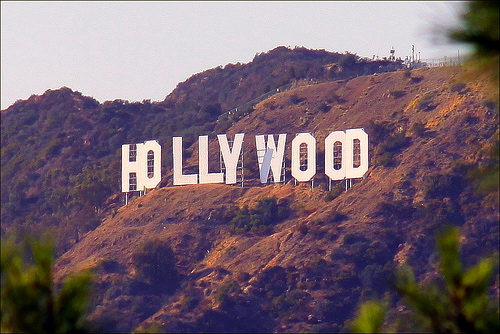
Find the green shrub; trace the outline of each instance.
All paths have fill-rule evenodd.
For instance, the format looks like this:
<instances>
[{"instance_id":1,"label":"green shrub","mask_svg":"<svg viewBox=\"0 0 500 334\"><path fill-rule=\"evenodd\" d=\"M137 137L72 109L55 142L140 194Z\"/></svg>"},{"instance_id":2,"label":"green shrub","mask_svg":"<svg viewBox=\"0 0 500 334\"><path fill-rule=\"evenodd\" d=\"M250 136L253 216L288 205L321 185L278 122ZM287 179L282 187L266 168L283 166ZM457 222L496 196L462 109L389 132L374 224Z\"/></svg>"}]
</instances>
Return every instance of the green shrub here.
<instances>
[{"instance_id":1,"label":"green shrub","mask_svg":"<svg viewBox=\"0 0 500 334\"><path fill-rule=\"evenodd\" d=\"M209 104L204 106L201 110L201 114L208 114L208 116L216 116L220 115L221 111L222 111L220 103L212 103L214 104Z\"/></svg>"},{"instance_id":2,"label":"green shrub","mask_svg":"<svg viewBox=\"0 0 500 334\"><path fill-rule=\"evenodd\" d=\"M464 89L468 86L464 83L456 83L452 85L450 89L451 92L455 92L461 94L463 94L467 92L468 90Z\"/></svg>"},{"instance_id":3,"label":"green shrub","mask_svg":"<svg viewBox=\"0 0 500 334\"><path fill-rule=\"evenodd\" d=\"M295 105L300 103L306 99L301 98L296 94L292 94L289 99L292 104L296 104Z\"/></svg>"},{"instance_id":4,"label":"green shrub","mask_svg":"<svg viewBox=\"0 0 500 334\"><path fill-rule=\"evenodd\" d=\"M301 223L298 227L298 230L301 234L305 234L304 235L308 233L309 229L307 225L305 223Z\"/></svg>"},{"instance_id":5,"label":"green shrub","mask_svg":"<svg viewBox=\"0 0 500 334\"><path fill-rule=\"evenodd\" d=\"M426 130L425 124L417 122L416 122L412 125L411 130L411 132L415 134L417 136L422 136L425 134Z\"/></svg>"},{"instance_id":6,"label":"green shrub","mask_svg":"<svg viewBox=\"0 0 500 334\"><path fill-rule=\"evenodd\" d=\"M327 97L327 102L330 103L337 103L342 104L346 102L348 100L346 100L337 94L336 95L335 91L330 91Z\"/></svg>"},{"instance_id":7,"label":"green shrub","mask_svg":"<svg viewBox=\"0 0 500 334\"><path fill-rule=\"evenodd\" d=\"M393 129L393 125L386 121L380 122L375 122L370 120L367 125L365 129L369 136L370 140L375 146L380 144L392 133Z\"/></svg>"},{"instance_id":8,"label":"green shrub","mask_svg":"<svg viewBox=\"0 0 500 334\"><path fill-rule=\"evenodd\" d=\"M199 299L190 296L184 295L183 295L180 300L181 310L184 311L189 311L194 309L199 303Z\"/></svg>"},{"instance_id":9,"label":"green shrub","mask_svg":"<svg viewBox=\"0 0 500 334\"><path fill-rule=\"evenodd\" d=\"M423 76L419 76L415 77L411 77L409 78L411 83L413 84L421 82L424 78Z\"/></svg>"},{"instance_id":10,"label":"green shrub","mask_svg":"<svg viewBox=\"0 0 500 334\"><path fill-rule=\"evenodd\" d=\"M432 104L433 103L433 99L432 96L424 97L424 98L418 102L417 106L417 110L420 111L431 111L435 109L436 105Z\"/></svg>"},{"instance_id":11,"label":"green shrub","mask_svg":"<svg viewBox=\"0 0 500 334\"><path fill-rule=\"evenodd\" d=\"M397 152L409 146L410 142L411 142L411 138L406 136L404 132L400 132L392 135L384 141L383 145L381 145L381 150L386 151L393 152Z\"/></svg>"},{"instance_id":12,"label":"green shrub","mask_svg":"<svg viewBox=\"0 0 500 334\"><path fill-rule=\"evenodd\" d=\"M343 193L344 189L344 185L343 182L339 182L334 186L333 186L331 191L330 191L326 194L325 199L327 201L331 201L338 197L339 195Z\"/></svg>"},{"instance_id":13,"label":"green shrub","mask_svg":"<svg viewBox=\"0 0 500 334\"><path fill-rule=\"evenodd\" d=\"M437 174L428 176L426 182L424 190L424 194L427 198L432 199L441 199L447 197L451 198L456 197L463 191L466 186L466 181L463 177L459 175L454 175L448 174L442 175Z\"/></svg>"},{"instance_id":14,"label":"green shrub","mask_svg":"<svg viewBox=\"0 0 500 334\"><path fill-rule=\"evenodd\" d=\"M264 270L257 275L257 280L253 285L258 289L258 293L261 297L272 298L284 294L287 290L288 281L288 277L286 269L280 266L274 266L276 267L271 267Z\"/></svg>"},{"instance_id":15,"label":"green shrub","mask_svg":"<svg viewBox=\"0 0 500 334\"><path fill-rule=\"evenodd\" d=\"M375 164L387 167L394 166L395 161L393 156L411 144L411 138L406 136L405 131L401 132L393 133L392 126L386 123L371 123L369 126L369 134L375 136L370 140L375 142Z\"/></svg>"},{"instance_id":16,"label":"green shrub","mask_svg":"<svg viewBox=\"0 0 500 334\"><path fill-rule=\"evenodd\" d=\"M139 281L143 281L153 286L163 293L172 293L178 286L180 280L180 276L176 268L176 262L175 255L169 245L160 240L150 240L143 244L140 250L132 255L132 263L137 270L137 278Z\"/></svg>"},{"instance_id":17,"label":"green shrub","mask_svg":"<svg viewBox=\"0 0 500 334\"><path fill-rule=\"evenodd\" d=\"M290 314L294 311L307 296L307 293L297 289L285 294L274 297L271 301L271 307L270 312L274 318L280 318Z\"/></svg>"},{"instance_id":18,"label":"green shrub","mask_svg":"<svg viewBox=\"0 0 500 334\"><path fill-rule=\"evenodd\" d=\"M323 102L319 104L318 109L319 110L324 113L326 113L331 110L331 106L329 106L324 102Z\"/></svg>"},{"instance_id":19,"label":"green shrub","mask_svg":"<svg viewBox=\"0 0 500 334\"><path fill-rule=\"evenodd\" d=\"M391 90L389 93L390 95L396 99L397 99L404 96L405 94L406 96L406 92L402 90Z\"/></svg>"},{"instance_id":20,"label":"green shrub","mask_svg":"<svg viewBox=\"0 0 500 334\"><path fill-rule=\"evenodd\" d=\"M230 298L231 293L232 294L236 294L241 292L241 290L238 284L234 281L228 281L221 285L217 292L215 296L215 299L217 303L222 304L227 303Z\"/></svg>"},{"instance_id":21,"label":"green shrub","mask_svg":"<svg viewBox=\"0 0 500 334\"><path fill-rule=\"evenodd\" d=\"M385 167L389 167L393 165L394 159L393 161L394 155L394 154L390 152L385 152L377 155L377 157L375 160L376 165L384 166Z\"/></svg>"},{"instance_id":22,"label":"green shrub","mask_svg":"<svg viewBox=\"0 0 500 334\"><path fill-rule=\"evenodd\" d=\"M276 198L271 197L269 198L264 198L259 201L255 208L250 209L246 206L238 210L235 216L231 221L231 231L234 233L254 232L267 233L272 229L272 226L280 222L289 215L289 207L284 203L278 204Z\"/></svg>"}]
</instances>

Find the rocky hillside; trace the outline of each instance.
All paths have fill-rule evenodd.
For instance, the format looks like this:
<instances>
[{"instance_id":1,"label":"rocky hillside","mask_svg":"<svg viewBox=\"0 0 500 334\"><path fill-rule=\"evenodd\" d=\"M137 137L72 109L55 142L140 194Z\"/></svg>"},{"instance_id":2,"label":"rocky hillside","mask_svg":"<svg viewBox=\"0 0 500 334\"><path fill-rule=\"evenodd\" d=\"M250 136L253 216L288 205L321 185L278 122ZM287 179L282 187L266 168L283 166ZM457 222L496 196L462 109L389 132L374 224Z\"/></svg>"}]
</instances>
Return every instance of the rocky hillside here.
<instances>
[{"instance_id":1,"label":"rocky hillside","mask_svg":"<svg viewBox=\"0 0 500 334\"><path fill-rule=\"evenodd\" d=\"M70 249L79 239L81 235L95 228L109 212L120 204L119 191L121 144L156 139L167 146L171 144L172 136L182 135L186 149L194 144L200 134L222 133L238 119L239 114L218 123L218 118L228 110L254 100L266 92L268 96L284 85L289 88L305 82L335 80L380 72L395 71L403 66L398 62L364 60L353 54L342 54L318 50L280 47L258 55L249 64L230 64L196 74L182 83L161 102L142 101L132 103L122 100L100 102L77 91L64 87L18 101L1 113L1 215L3 236L31 234L36 235L48 230L56 234L58 255ZM163 169L168 172L172 165L171 155L166 153L162 162ZM246 111L250 111L254 104L246 104Z\"/></svg>"},{"instance_id":2,"label":"rocky hillside","mask_svg":"<svg viewBox=\"0 0 500 334\"><path fill-rule=\"evenodd\" d=\"M91 268L95 274L94 296L89 318L98 330L119 332L150 329L174 332L342 332L360 302L375 297L388 299L393 314L406 312L402 300L389 288L391 273L404 262L413 265L419 280L430 282L438 279L434 234L447 225L461 226L464 260L468 265L498 249L498 189L478 191L479 179L473 179L474 172L493 164L491 149L498 146L498 105L486 94L481 80L471 80L459 66L405 70L300 86L272 96L234 119L225 133L266 134L288 133L288 143L298 132L313 132L319 143L331 131L363 127L370 137L370 168L364 179L360 179L346 192L342 182L334 184L331 192L320 169L314 183L294 184L289 175L285 184L260 185L256 181L256 170L247 170L245 187L225 185L166 186L154 190L110 211L96 228L81 235L71 248L59 258L55 269L56 281L60 282L69 272ZM197 144L195 140L186 150L185 169L195 169L197 164ZM245 143L245 161L255 160L255 143L249 139ZM218 148L215 136L211 132L210 161L218 161ZM492 294L498 296L498 271L492 286ZM171 185L171 173L166 169L164 184ZM171 141L163 141L165 156ZM323 149L318 143L318 160L323 154ZM289 167L290 152L285 153Z\"/></svg>"}]
</instances>

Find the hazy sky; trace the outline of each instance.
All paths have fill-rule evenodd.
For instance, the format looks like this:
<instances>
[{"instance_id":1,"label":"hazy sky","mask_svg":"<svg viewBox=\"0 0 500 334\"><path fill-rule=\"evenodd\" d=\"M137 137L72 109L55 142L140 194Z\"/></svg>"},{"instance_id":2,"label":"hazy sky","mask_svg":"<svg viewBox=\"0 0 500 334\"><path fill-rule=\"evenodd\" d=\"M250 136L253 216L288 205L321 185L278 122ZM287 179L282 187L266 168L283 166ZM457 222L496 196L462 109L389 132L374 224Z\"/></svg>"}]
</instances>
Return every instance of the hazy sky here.
<instances>
[{"instance_id":1,"label":"hazy sky","mask_svg":"<svg viewBox=\"0 0 500 334\"><path fill-rule=\"evenodd\" d=\"M256 53L266 52L278 46L303 47L342 53L348 51L363 57L388 56L390 48L395 47L397 57L404 58L411 54L412 44L422 59L462 55L468 51L464 46L448 44L436 44L434 29L440 25L454 24L464 3L445 1L387 1L329 1L197 2L121 2L117 1L75 2L17 2L1 1L1 108L5 109L18 99L26 99L33 94L42 94L48 89L56 89L65 86L103 102L107 100L122 99L131 101L162 100L179 84L192 75L217 66L240 62L245 63L252 61Z\"/></svg>"}]
</instances>

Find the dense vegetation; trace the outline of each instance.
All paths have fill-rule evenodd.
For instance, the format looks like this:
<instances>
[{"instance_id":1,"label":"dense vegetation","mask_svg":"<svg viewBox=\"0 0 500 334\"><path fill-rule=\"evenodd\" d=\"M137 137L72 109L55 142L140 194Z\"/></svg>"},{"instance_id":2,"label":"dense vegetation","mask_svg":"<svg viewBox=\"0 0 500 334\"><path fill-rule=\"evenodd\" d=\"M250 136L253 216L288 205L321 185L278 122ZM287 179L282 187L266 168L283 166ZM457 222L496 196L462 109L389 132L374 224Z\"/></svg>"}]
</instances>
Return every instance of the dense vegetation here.
<instances>
[{"instance_id":1,"label":"dense vegetation","mask_svg":"<svg viewBox=\"0 0 500 334\"><path fill-rule=\"evenodd\" d=\"M85 317L90 297L91 279L90 273L86 271L71 276L60 286L54 286L52 268L54 260L53 248L51 242L47 240L30 240L21 246L15 244L13 238L2 242L0 267L1 281L1 303L2 307L1 332L50 333L83 333L91 328Z\"/></svg>"},{"instance_id":2,"label":"dense vegetation","mask_svg":"<svg viewBox=\"0 0 500 334\"><path fill-rule=\"evenodd\" d=\"M255 232L269 232L274 224L281 222L290 212L289 207L284 203L278 204L276 198L264 198L258 202L255 208L250 209L246 206L240 209L237 209L233 217L230 222L231 226L231 231L234 233Z\"/></svg>"}]
</instances>

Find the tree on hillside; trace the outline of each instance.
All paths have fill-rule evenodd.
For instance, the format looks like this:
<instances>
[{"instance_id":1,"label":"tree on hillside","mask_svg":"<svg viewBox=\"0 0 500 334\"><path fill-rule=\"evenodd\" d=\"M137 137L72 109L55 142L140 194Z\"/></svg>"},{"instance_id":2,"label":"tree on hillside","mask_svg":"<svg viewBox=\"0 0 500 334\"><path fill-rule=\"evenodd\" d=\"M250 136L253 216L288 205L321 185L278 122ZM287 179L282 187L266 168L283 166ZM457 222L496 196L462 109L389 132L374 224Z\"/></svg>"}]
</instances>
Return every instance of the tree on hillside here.
<instances>
[{"instance_id":1,"label":"tree on hillside","mask_svg":"<svg viewBox=\"0 0 500 334\"><path fill-rule=\"evenodd\" d=\"M53 283L52 268L54 259L52 245L48 242L31 240L23 247L14 243L13 239L2 240L0 273L1 277L1 333L9 332L53 333L87 332L84 316L87 306L91 277L88 272L82 272L68 277L59 289L55 288ZM25 259L32 258L32 264Z\"/></svg>"},{"instance_id":2,"label":"tree on hillside","mask_svg":"<svg viewBox=\"0 0 500 334\"><path fill-rule=\"evenodd\" d=\"M144 243L140 249L132 255L132 264L137 268L137 279L150 285L157 291L161 293L173 293L177 288L180 280L180 276L176 267L176 260L175 255L170 246L163 241L158 239L159 240L150 240Z\"/></svg>"},{"instance_id":3,"label":"tree on hillside","mask_svg":"<svg viewBox=\"0 0 500 334\"><path fill-rule=\"evenodd\" d=\"M114 180L110 180L110 174L115 177L114 173L111 173L111 168L104 168L99 165L88 165L83 168L81 173L72 178L72 180L76 186L70 191L70 195L73 197L73 201L83 203L94 208L97 214L104 204L106 198L112 194L114 190L112 186Z\"/></svg>"}]
</instances>

